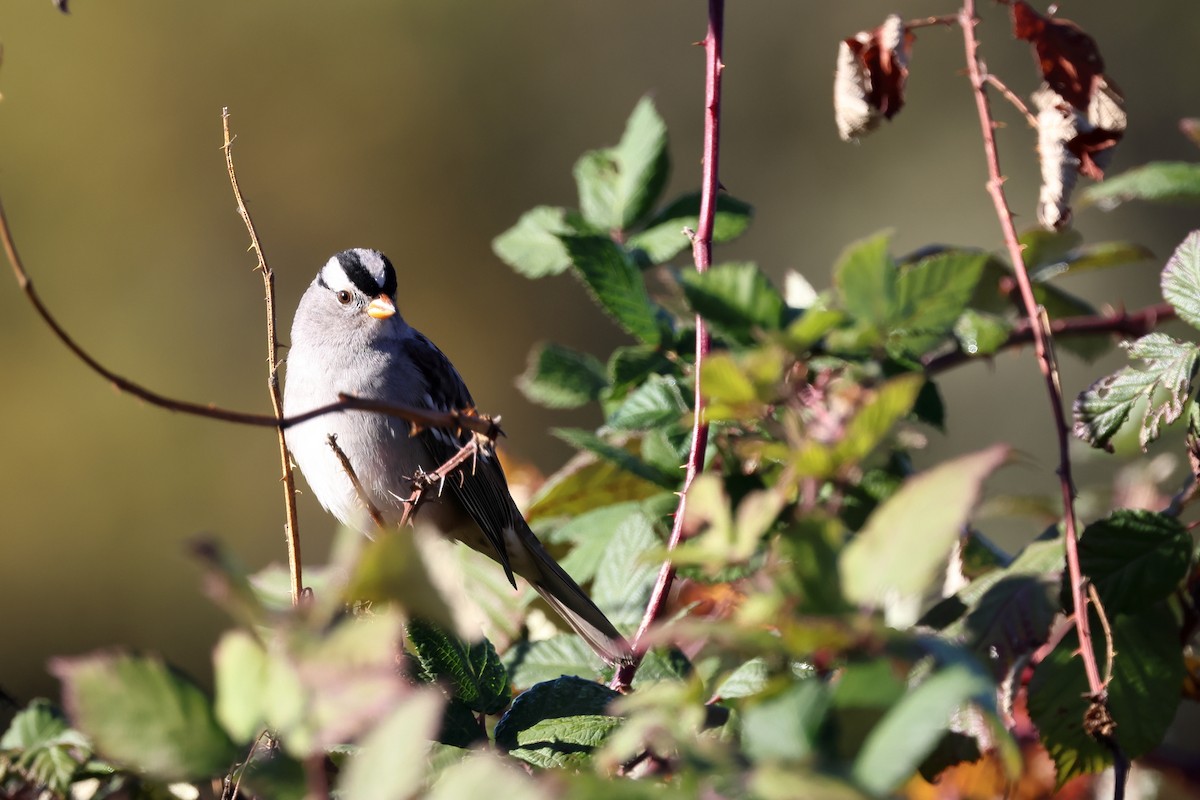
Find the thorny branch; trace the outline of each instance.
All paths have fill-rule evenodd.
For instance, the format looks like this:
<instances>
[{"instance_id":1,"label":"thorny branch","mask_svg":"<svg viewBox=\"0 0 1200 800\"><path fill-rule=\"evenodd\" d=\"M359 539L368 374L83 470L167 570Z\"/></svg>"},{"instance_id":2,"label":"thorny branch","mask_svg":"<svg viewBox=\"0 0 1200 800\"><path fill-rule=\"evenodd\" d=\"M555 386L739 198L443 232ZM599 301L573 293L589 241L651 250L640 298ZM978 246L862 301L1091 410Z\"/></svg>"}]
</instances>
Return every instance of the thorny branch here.
<instances>
[{"instance_id":1,"label":"thorny branch","mask_svg":"<svg viewBox=\"0 0 1200 800\"><path fill-rule=\"evenodd\" d=\"M989 178L987 188L992 199L1014 270L1039 365L1045 382L1054 420L1059 456L1059 474L1063 505L1065 546L1074 622L1090 693L1091 706L1085 719L1096 723L1088 726L1089 732L1104 730L1111 718L1107 709L1107 692L1099 672L1089 629L1087 605L1085 601L1086 578L1081 574L1077 542L1078 530L1074 504L1075 492L1071 472L1068 432L1059 377L1053 355L1051 333L1043 310L1037 303L1004 189L987 86L986 71L978 52L976 5L974 0L964 0L960 13L967 67L979 117ZM1113 749L1118 764L1124 761L1112 739L1101 734L1098 738Z\"/></svg>"},{"instance_id":2,"label":"thorny branch","mask_svg":"<svg viewBox=\"0 0 1200 800\"><path fill-rule=\"evenodd\" d=\"M283 414L278 375L279 362L274 301L274 273L268 266L255 228L237 181L233 158L228 108L222 108L223 149L230 182L238 209L251 241L251 246L257 257L257 268L261 273L264 281L268 372L267 383L275 418L283 418ZM291 597L293 605L299 604L303 587L298 518L295 496L295 481L284 433L281 427L277 434L285 503L285 535L288 553Z\"/></svg>"},{"instance_id":3,"label":"thorny branch","mask_svg":"<svg viewBox=\"0 0 1200 800\"><path fill-rule=\"evenodd\" d=\"M711 344L711 335L703 318L696 315L696 334L694 418L691 446L683 485L667 545L668 557L664 560L642 619L633 641L630 663L620 666L610 684L618 691L627 691L640 665L645 649L644 639L649 629L662 615L667 597L675 576L675 568L670 555L682 540L688 489L703 467L708 437L708 426L703 420L703 400L701 389L700 373ZM708 31L702 43L705 50L705 101L701 199L699 222L693 240L693 258L697 272L705 272L711 264L715 206L719 189L719 137L721 76L724 68L722 57L724 0L708 0Z\"/></svg>"}]
</instances>

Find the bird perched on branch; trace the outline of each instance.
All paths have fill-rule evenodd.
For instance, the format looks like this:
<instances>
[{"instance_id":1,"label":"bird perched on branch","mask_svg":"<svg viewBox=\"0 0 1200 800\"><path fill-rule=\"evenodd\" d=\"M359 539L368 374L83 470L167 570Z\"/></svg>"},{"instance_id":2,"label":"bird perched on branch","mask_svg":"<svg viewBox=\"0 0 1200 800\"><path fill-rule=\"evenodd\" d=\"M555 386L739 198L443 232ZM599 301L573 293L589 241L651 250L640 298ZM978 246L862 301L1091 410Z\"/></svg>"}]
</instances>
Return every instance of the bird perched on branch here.
<instances>
[{"instance_id":1,"label":"bird perched on branch","mask_svg":"<svg viewBox=\"0 0 1200 800\"><path fill-rule=\"evenodd\" d=\"M364 510L369 502L384 523L394 525L407 518L406 507L425 476L435 473L474 441L475 452L451 473L417 512L444 533L499 562L515 589L514 574L522 576L609 664L627 661L630 646L575 581L550 556L535 537L511 497L499 460L486 437L456 428L416 427L401 419L379 413L354 410L334 412L291 427L286 431L287 446L321 504L343 523L369 534L377 527ZM406 322L396 309L397 275L390 261L378 251L354 248L335 255L323 266L302 297L293 322L283 402L285 416L294 416L339 400L340 392L406 407L444 412L474 412L472 397L454 365L430 340ZM332 433L358 481L361 492L329 443Z\"/></svg>"}]
</instances>

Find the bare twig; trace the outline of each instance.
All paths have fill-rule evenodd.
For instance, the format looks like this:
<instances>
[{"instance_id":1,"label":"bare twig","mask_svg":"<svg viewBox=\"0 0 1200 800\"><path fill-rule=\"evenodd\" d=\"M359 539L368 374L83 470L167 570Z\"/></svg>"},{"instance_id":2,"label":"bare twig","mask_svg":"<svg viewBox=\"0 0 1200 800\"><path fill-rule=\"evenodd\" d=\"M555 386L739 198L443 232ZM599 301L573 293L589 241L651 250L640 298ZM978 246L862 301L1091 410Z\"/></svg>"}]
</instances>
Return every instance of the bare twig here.
<instances>
[{"instance_id":1,"label":"bare twig","mask_svg":"<svg viewBox=\"0 0 1200 800\"><path fill-rule=\"evenodd\" d=\"M703 467L708 435L708 426L703 420L703 400L700 376L705 357L711 345L711 335L702 316L696 315L696 336L694 418L691 446L682 490L667 545L668 557L664 560L643 617L634 638L630 662L621 666L613 677L612 687L624 692L633 680L645 651L644 637L651 626L661 617L676 571L670 555L682 540L688 489ZM712 239L716 202L719 189L719 135L721 78L724 67L722 59L724 0L708 0L708 31L702 43L705 49L705 85L704 144L699 222L693 241L693 258L697 271L705 272L712 263Z\"/></svg>"},{"instance_id":2,"label":"bare twig","mask_svg":"<svg viewBox=\"0 0 1200 800\"><path fill-rule=\"evenodd\" d=\"M257 268L261 273L264 281L268 372L268 388L275 418L284 417L279 387L278 370L279 361L274 302L274 273L268 266L260 242L238 183L233 160L228 108L222 108L223 147L228 174L239 212L251 241L251 246L257 257ZM292 605L299 604L303 583L297 508L296 508L294 475L283 429L279 428L277 433L285 506L285 536L288 554Z\"/></svg>"},{"instance_id":3,"label":"bare twig","mask_svg":"<svg viewBox=\"0 0 1200 800\"><path fill-rule=\"evenodd\" d=\"M1156 328L1158 324L1175 318L1177 314L1171 305L1164 302L1132 313L1124 311L1098 315L1061 318L1050 322L1050 332L1056 338L1092 335L1111 334L1129 338L1137 338L1145 335ZM937 374L971 361L977 361L992 356L973 355L961 350L954 350L923 360L926 374ZM1015 324L1007 339L997 348L997 352L1028 344L1034 340L1033 326L1025 319Z\"/></svg>"},{"instance_id":4,"label":"bare twig","mask_svg":"<svg viewBox=\"0 0 1200 800\"><path fill-rule=\"evenodd\" d=\"M1028 125L1035 130L1038 126L1037 117L1031 113L1025 103L1005 84L1000 79L989 73L985 77L988 83L998 90L1026 119Z\"/></svg>"},{"instance_id":5,"label":"bare twig","mask_svg":"<svg viewBox=\"0 0 1200 800\"><path fill-rule=\"evenodd\" d=\"M385 522L380 511L376 508L364 488L347 456L337 443L337 435L332 433L327 436L327 443L338 459L344 471L375 525L381 529L385 527Z\"/></svg>"},{"instance_id":6,"label":"bare twig","mask_svg":"<svg viewBox=\"0 0 1200 800\"><path fill-rule=\"evenodd\" d=\"M1046 387L1052 411L1059 454L1059 474L1064 516L1066 560L1073 606L1073 617L1092 701L1089 713L1107 717L1106 690L1100 676L1091 639L1084 596L1086 581L1080 570L1077 538L1078 528L1074 505L1075 493L1071 472L1068 432L1058 374L1054 361L1049 327L1036 299L1003 187L1004 180L1000 165L984 67L978 53L979 45L975 30L977 23L974 0L964 0L960 13L967 67L979 117L989 178L987 185L1014 269L1038 362ZM1112 740L1105 740L1120 759L1120 755Z\"/></svg>"},{"instance_id":7,"label":"bare twig","mask_svg":"<svg viewBox=\"0 0 1200 800\"><path fill-rule=\"evenodd\" d=\"M1115 655L1114 642L1110 623L1094 584L1088 583L1088 596L1096 612L1105 636L1106 648L1106 660L1103 681L1105 688L1111 683L1113 663Z\"/></svg>"},{"instance_id":8,"label":"bare twig","mask_svg":"<svg viewBox=\"0 0 1200 800\"><path fill-rule=\"evenodd\" d=\"M402 526L410 523L413 516L424 499L426 491L433 486L441 487L454 471L470 459L472 463L472 474L480 445L480 435L476 434L461 447L457 453L431 473L421 473L413 478L413 489L409 497L404 500L405 508L399 524Z\"/></svg>"},{"instance_id":9,"label":"bare twig","mask_svg":"<svg viewBox=\"0 0 1200 800\"><path fill-rule=\"evenodd\" d=\"M913 30L921 28L939 26L950 27L957 24L958 20L956 15L949 15L932 16L924 18L906 21L904 25L905 30Z\"/></svg>"}]
</instances>

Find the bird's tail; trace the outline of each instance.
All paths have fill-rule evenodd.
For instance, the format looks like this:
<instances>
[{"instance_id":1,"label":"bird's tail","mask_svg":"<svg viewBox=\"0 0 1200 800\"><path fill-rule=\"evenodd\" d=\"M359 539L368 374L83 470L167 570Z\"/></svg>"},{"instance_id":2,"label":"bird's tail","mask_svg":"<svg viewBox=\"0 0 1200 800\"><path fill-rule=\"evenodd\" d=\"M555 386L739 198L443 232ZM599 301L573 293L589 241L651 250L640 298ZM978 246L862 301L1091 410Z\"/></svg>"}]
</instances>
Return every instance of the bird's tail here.
<instances>
[{"instance_id":1,"label":"bird's tail","mask_svg":"<svg viewBox=\"0 0 1200 800\"><path fill-rule=\"evenodd\" d=\"M537 571L537 575L527 576L534 587L546 601L593 649L605 661L614 665L628 663L632 658L630 645L603 613L571 577L554 560L530 532L522 541Z\"/></svg>"}]
</instances>

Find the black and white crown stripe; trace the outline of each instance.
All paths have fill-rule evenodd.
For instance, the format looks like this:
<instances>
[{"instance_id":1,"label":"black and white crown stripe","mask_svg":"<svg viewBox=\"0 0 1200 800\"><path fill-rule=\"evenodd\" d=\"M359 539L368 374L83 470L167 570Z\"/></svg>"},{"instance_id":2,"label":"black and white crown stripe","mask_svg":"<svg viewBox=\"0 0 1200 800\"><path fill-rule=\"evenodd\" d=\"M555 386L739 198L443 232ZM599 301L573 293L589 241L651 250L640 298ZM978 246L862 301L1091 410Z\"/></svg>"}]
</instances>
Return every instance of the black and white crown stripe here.
<instances>
[{"instance_id":1,"label":"black and white crown stripe","mask_svg":"<svg viewBox=\"0 0 1200 800\"><path fill-rule=\"evenodd\" d=\"M321 287L336 291L353 288L368 298L373 298L384 295L394 299L397 288L397 280L395 270L386 256L376 251L358 248L344 251L332 257L318 273L317 282Z\"/></svg>"}]
</instances>

